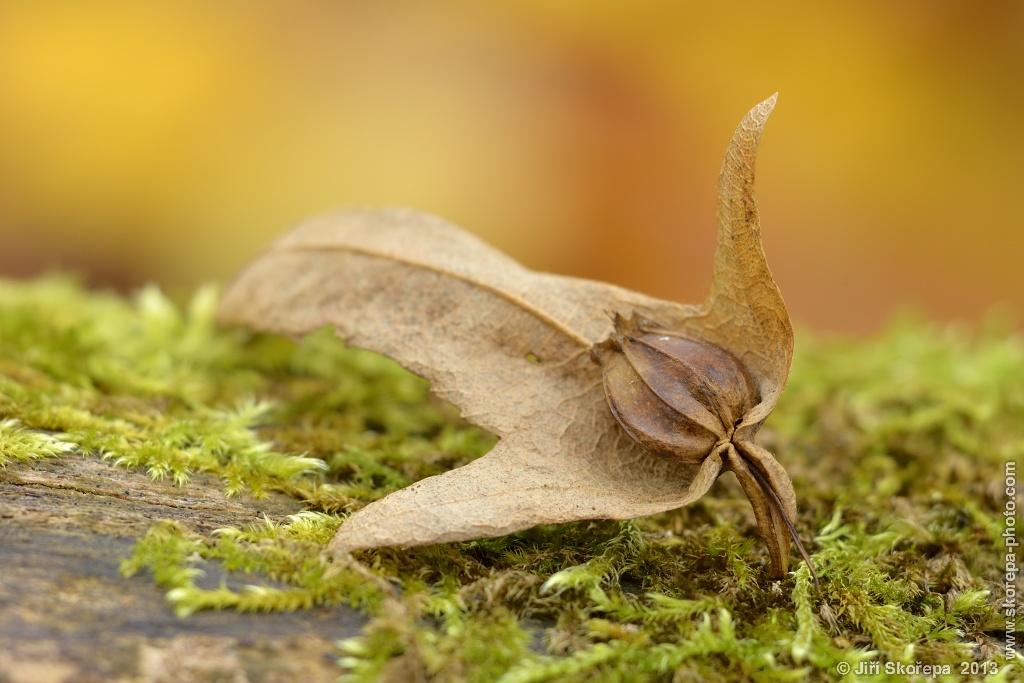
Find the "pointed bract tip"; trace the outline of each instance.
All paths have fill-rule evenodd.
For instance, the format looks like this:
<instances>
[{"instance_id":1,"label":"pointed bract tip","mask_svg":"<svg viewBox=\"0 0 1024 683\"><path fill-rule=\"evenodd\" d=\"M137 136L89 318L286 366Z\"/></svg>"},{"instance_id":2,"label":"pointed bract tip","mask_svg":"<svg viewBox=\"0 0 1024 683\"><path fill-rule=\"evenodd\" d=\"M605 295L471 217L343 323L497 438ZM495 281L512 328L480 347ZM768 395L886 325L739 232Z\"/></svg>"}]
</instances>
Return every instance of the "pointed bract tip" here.
<instances>
[{"instance_id":1,"label":"pointed bract tip","mask_svg":"<svg viewBox=\"0 0 1024 683\"><path fill-rule=\"evenodd\" d=\"M753 108L749 115L756 120L760 122L764 122L772 112L777 102L778 96L778 92L776 92Z\"/></svg>"}]
</instances>

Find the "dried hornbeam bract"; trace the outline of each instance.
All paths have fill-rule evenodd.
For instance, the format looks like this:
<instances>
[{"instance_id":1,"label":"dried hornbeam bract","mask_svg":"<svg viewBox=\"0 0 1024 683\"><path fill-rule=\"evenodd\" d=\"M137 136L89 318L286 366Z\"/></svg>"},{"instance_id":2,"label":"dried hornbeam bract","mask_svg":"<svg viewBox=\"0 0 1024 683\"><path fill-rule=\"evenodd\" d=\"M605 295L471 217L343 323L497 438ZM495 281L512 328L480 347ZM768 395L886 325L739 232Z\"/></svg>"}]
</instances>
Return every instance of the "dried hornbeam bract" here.
<instances>
[{"instance_id":1,"label":"dried hornbeam bract","mask_svg":"<svg viewBox=\"0 0 1024 683\"><path fill-rule=\"evenodd\" d=\"M384 354L431 382L433 392L460 409L465 420L498 436L494 450L469 464L399 490L349 516L328 547L337 554L370 547L423 545L499 536L541 524L600 518L626 519L681 507L702 497L722 471L734 472L751 502L770 555L773 578L787 572L796 506L791 480L772 455L754 443L753 436L773 408L785 384L792 359L793 337L787 311L765 261L753 191L755 156L763 126L775 103L774 95L754 108L736 129L721 170L718 193L718 244L710 296L702 307L655 299L608 284L530 271L459 228L433 216L406 209L346 210L312 219L284 235L244 268L223 294L218 313L220 322L298 337L330 324L348 344Z\"/></svg>"}]
</instances>

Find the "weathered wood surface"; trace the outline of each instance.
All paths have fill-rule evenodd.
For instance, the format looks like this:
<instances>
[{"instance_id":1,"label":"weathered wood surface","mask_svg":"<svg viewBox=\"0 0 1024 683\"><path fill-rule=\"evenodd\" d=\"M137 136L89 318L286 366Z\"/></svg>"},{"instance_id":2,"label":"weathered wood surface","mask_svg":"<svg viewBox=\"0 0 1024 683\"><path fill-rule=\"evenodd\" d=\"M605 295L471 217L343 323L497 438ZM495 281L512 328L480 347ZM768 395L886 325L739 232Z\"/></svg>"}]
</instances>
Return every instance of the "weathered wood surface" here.
<instances>
[{"instance_id":1,"label":"weathered wood surface","mask_svg":"<svg viewBox=\"0 0 1024 683\"><path fill-rule=\"evenodd\" d=\"M141 472L122 469L95 457L73 457L12 465L0 470L0 683L185 682L273 683L279 681L333 681L338 677L336 640L357 634L364 619L348 609L320 609L290 614L201 613L186 619L176 619L149 575L124 579L119 573L120 561L129 556L135 540L159 519L171 519L202 533L224 526L243 526L265 515L276 521L299 510L296 503L282 496L256 500L243 496L226 498L217 479L198 475L185 487L153 480ZM202 585L233 584L236 579L207 566Z\"/></svg>"}]
</instances>

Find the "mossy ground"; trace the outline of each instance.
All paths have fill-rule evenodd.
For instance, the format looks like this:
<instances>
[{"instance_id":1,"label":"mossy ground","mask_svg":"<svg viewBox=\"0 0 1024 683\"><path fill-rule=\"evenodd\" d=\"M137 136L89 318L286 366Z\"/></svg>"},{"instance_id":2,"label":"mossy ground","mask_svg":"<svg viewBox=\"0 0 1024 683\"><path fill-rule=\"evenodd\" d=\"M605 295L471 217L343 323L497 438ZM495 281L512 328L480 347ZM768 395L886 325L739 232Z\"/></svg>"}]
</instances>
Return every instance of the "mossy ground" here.
<instances>
[{"instance_id":1,"label":"mossy ground","mask_svg":"<svg viewBox=\"0 0 1024 683\"><path fill-rule=\"evenodd\" d=\"M191 472L217 472L229 492L279 490L301 501L308 510L286 521L201 535L166 522L151 529L124 564L125 574L148 570L181 616L203 609L292 610L322 604L350 604L371 617L362 637L339 643L339 673L351 680L532 681L831 680L839 663L879 662L881 674L848 679L885 679L885 662L951 665L950 681L982 670L990 680L1020 680L1020 663L1005 660L1004 466L1024 456L1024 341L1004 324L974 330L903 317L871 340L827 340L800 333L790 384L760 437L791 473L801 509L797 523L822 582L819 594L801 562L785 581L771 582L748 503L730 477L723 477L702 501L681 510L623 523L601 521L541 527L502 538L422 548L360 551L353 561L328 561L321 551L347 512L424 477L464 464L489 450L494 438L462 423L452 409L430 400L426 383L376 355L347 349L326 330L299 342L217 328L212 321L215 292L204 288L180 309L154 288L131 299L81 290L72 280L57 277L27 283L0 281L0 465L42 457L104 457L187 485ZM251 576L250 588L200 589L194 580L211 561Z\"/></svg>"}]
</instances>

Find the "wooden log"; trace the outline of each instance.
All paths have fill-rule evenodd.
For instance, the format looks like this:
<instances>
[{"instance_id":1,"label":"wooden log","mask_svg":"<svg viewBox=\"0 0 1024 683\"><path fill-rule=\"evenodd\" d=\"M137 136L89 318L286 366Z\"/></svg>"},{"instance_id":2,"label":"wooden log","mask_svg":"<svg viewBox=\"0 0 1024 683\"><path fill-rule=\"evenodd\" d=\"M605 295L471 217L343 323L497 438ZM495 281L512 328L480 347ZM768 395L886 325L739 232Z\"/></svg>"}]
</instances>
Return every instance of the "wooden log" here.
<instances>
[{"instance_id":1,"label":"wooden log","mask_svg":"<svg viewBox=\"0 0 1024 683\"><path fill-rule=\"evenodd\" d=\"M274 493L260 501L244 495L226 498L221 482L211 475L196 475L186 487L150 478L141 471L121 468L93 456L71 457L14 464L0 470L0 683L189 682L273 683L279 681L334 681L339 674L335 641L358 634L365 618L345 608L321 608L290 614L200 613L186 619L176 618L149 576L121 577L119 563L130 555L134 542L160 519L172 519L199 533L226 526L245 526L266 516L275 522L302 509L296 501ZM210 564L201 586L239 585L243 580Z\"/></svg>"}]
</instances>

